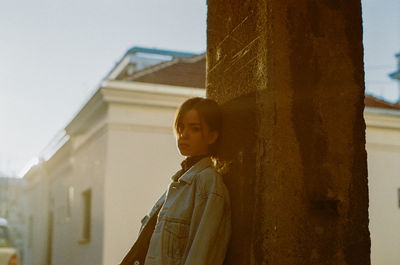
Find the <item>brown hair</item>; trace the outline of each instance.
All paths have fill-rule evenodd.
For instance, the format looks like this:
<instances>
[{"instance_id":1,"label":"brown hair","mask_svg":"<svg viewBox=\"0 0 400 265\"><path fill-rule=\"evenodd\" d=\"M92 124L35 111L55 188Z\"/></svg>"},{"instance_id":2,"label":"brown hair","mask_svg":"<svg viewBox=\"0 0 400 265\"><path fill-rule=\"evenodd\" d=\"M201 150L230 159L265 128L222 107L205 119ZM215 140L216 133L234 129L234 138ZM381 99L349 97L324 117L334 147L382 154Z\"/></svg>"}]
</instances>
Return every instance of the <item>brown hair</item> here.
<instances>
[{"instance_id":1,"label":"brown hair","mask_svg":"<svg viewBox=\"0 0 400 265\"><path fill-rule=\"evenodd\" d=\"M210 130L211 131L215 131L218 133L218 137L215 143L211 144L209 147L209 154L215 157L217 145L221 134L222 121L222 117L220 108L218 104L213 100L199 97L195 97L187 100L178 108L175 119L174 126L175 133L178 134L180 129L179 124L182 118L188 111L192 110L196 110L201 120L205 122Z\"/></svg>"}]
</instances>

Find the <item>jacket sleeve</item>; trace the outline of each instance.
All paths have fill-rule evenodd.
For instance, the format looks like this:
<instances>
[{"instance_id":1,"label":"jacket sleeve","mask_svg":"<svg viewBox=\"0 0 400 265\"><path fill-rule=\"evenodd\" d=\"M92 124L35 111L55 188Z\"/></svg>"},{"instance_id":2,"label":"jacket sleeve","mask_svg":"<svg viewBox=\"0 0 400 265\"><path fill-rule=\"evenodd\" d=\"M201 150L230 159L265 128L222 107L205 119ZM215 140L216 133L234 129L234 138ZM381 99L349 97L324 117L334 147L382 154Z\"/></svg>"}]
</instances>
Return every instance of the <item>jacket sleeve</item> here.
<instances>
[{"instance_id":1,"label":"jacket sleeve","mask_svg":"<svg viewBox=\"0 0 400 265\"><path fill-rule=\"evenodd\" d=\"M219 265L223 263L225 256L231 233L230 206L229 195L221 179L221 184L215 183L215 179L209 183L202 183L196 193L195 204L191 221L189 236L192 240L189 240L188 252L184 265Z\"/></svg>"}]
</instances>

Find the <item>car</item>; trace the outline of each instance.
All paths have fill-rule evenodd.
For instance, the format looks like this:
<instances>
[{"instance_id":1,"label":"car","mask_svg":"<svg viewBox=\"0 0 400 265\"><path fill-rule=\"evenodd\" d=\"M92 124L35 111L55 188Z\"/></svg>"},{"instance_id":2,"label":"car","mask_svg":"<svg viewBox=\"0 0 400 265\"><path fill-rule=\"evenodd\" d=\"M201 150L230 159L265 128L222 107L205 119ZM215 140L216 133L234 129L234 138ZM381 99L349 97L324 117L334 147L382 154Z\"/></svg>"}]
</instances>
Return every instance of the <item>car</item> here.
<instances>
[{"instance_id":1,"label":"car","mask_svg":"<svg viewBox=\"0 0 400 265\"><path fill-rule=\"evenodd\" d=\"M0 217L0 265L19 265L19 258L18 249L16 248L14 243L10 236L8 228L8 223L6 219Z\"/></svg>"}]
</instances>

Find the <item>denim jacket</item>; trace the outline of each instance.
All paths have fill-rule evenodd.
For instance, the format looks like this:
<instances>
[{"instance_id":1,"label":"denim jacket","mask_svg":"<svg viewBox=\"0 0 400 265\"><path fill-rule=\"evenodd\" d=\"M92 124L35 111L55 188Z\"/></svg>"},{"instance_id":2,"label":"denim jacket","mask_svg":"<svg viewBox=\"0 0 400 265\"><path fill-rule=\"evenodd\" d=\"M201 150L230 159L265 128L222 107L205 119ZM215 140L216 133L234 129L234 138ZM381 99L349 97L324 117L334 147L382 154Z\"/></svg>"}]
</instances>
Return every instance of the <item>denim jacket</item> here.
<instances>
[{"instance_id":1,"label":"denim jacket","mask_svg":"<svg viewBox=\"0 0 400 265\"><path fill-rule=\"evenodd\" d=\"M167 190L152 209L148 217L142 221L144 227L152 215L154 215L160 207L154 232L151 238L149 247L145 261L145 265L219 265L223 263L231 233L231 219L229 194L221 176L214 170L210 157L205 157L198 162L177 179L175 175Z\"/></svg>"}]
</instances>

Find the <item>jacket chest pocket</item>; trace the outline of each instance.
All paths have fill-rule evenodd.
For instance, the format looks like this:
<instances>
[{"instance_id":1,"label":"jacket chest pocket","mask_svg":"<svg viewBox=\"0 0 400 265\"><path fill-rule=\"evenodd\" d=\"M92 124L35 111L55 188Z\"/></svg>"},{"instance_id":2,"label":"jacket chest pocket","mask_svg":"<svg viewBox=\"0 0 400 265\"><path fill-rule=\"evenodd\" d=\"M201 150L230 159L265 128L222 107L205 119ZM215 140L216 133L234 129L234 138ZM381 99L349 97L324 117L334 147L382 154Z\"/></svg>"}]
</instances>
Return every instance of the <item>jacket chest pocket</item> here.
<instances>
[{"instance_id":1,"label":"jacket chest pocket","mask_svg":"<svg viewBox=\"0 0 400 265\"><path fill-rule=\"evenodd\" d=\"M189 230L189 224L176 221L166 221L164 229L165 229L164 239L165 241L163 243L166 254L169 258L176 259L180 259L183 257L187 243Z\"/></svg>"}]
</instances>

